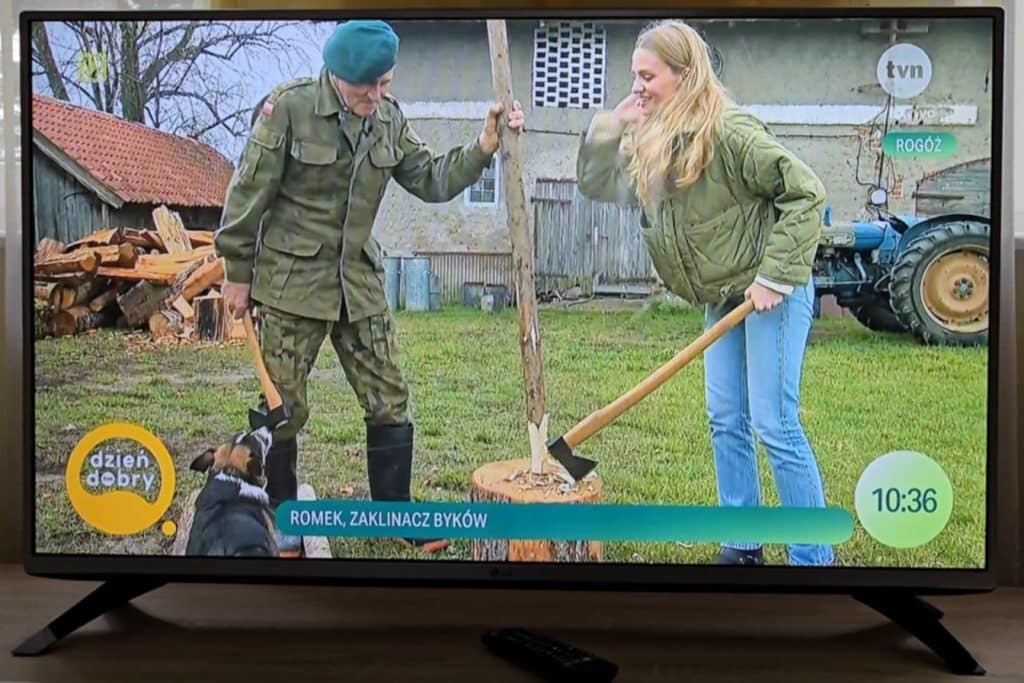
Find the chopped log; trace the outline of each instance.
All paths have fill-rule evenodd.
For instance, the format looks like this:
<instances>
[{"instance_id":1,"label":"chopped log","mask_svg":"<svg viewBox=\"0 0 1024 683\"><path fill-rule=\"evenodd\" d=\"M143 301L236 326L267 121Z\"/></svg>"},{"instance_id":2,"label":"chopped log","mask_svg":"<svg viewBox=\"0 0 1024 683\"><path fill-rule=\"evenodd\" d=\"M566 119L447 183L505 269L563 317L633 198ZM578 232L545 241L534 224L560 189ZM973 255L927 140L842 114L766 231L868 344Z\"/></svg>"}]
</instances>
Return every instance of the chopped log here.
<instances>
[{"instance_id":1,"label":"chopped log","mask_svg":"<svg viewBox=\"0 0 1024 683\"><path fill-rule=\"evenodd\" d=\"M160 286L144 280L116 298L120 309L124 314L128 325L133 328L146 326L152 315L162 309L167 290L167 286Z\"/></svg>"},{"instance_id":2,"label":"chopped log","mask_svg":"<svg viewBox=\"0 0 1024 683\"><path fill-rule=\"evenodd\" d=\"M235 319L230 322L229 334L229 338L233 340L238 339L242 339L246 337L246 333L243 319Z\"/></svg>"},{"instance_id":3,"label":"chopped log","mask_svg":"<svg viewBox=\"0 0 1024 683\"><path fill-rule=\"evenodd\" d=\"M193 305L195 312L195 325L196 337L202 341L224 341L227 337L227 330L229 321L223 297L217 291L207 295L194 298Z\"/></svg>"},{"instance_id":4,"label":"chopped log","mask_svg":"<svg viewBox=\"0 0 1024 683\"><path fill-rule=\"evenodd\" d=\"M101 266L111 266L132 267L136 264L137 256L134 246L130 244L120 244L116 245L94 247L88 248L99 257Z\"/></svg>"},{"instance_id":5,"label":"chopped log","mask_svg":"<svg viewBox=\"0 0 1024 683\"><path fill-rule=\"evenodd\" d=\"M67 245L64 249L65 252L70 252L79 248L86 247L96 247L121 244L124 240L122 230L119 228L100 230Z\"/></svg>"},{"instance_id":6,"label":"chopped log","mask_svg":"<svg viewBox=\"0 0 1024 683\"><path fill-rule=\"evenodd\" d=\"M182 333L184 326L184 321L180 313L174 310L166 309L157 312L151 315L148 321L149 330L152 335L153 339L159 339L164 337L175 336Z\"/></svg>"},{"instance_id":7,"label":"chopped log","mask_svg":"<svg viewBox=\"0 0 1024 683\"><path fill-rule=\"evenodd\" d=\"M94 312L86 306L77 306L63 311L57 312L53 315L51 328L54 336L59 337L72 335L100 327L114 319L106 311Z\"/></svg>"},{"instance_id":8,"label":"chopped log","mask_svg":"<svg viewBox=\"0 0 1024 683\"><path fill-rule=\"evenodd\" d=\"M49 299L50 306L56 313L71 307L74 299L74 294L76 290L76 286L56 285L51 292ZM86 286L93 280L87 280L81 286Z\"/></svg>"},{"instance_id":9,"label":"chopped log","mask_svg":"<svg viewBox=\"0 0 1024 683\"><path fill-rule=\"evenodd\" d=\"M96 278L91 278L76 286L61 285L55 288L51 294L50 303L55 313L77 306L85 305L109 286L107 281Z\"/></svg>"},{"instance_id":10,"label":"chopped log","mask_svg":"<svg viewBox=\"0 0 1024 683\"><path fill-rule=\"evenodd\" d=\"M66 254L38 261L34 265L35 277L65 273L82 273L95 274L99 266L99 258L90 250L80 250L70 254Z\"/></svg>"},{"instance_id":11,"label":"chopped log","mask_svg":"<svg viewBox=\"0 0 1024 683\"><path fill-rule=\"evenodd\" d=\"M186 230L188 237L194 249L204 246L214 246L214 234L212 231L200 230Z\"/></svg>"},{"instance_id":12,"label":"chopped log","mask_svg":"<svg viewBox=\"0 0 1024 683\"><path fill-rule=\"evenodd\" d=\"M203 261L207 258L215 254L214 247L202 246L187 254L144 254L139 256L136 264L145 267L170 268L178 268L196 261Z\"/></svg>"},{"instance_id":13,"label":"chopped log","mask_svg":"<svg viewBox=\"0 0 1024 683\"><path fill-rule=\"evenodd\" d=\"M96 275L112 279L138 281L150 281L155 284L166 285L170 285L175 279L177 275L174 271L134 267L136 268L108 267L105 266L97 268Z\"/></svg>"},{"instance_id":14,"label":"chopped log","mask_svg":"<svg viewBox=\"0 0 1024 683\"><path fill-rule=\"evenodd\" d=\"M165 251L169 254L189 253L193 250L187 233L178 214L169 210L166 206L161 206L153 210L152 216Z\"/></svg>"},{"instance_id":15,"label":"chopped log","mask_svg":"<svg viewBox=\"0 0 1024 683\"><path fill-rule=\"evenodd\" d=\"M188 302L212 287L220 285L223 281L225 276L224 261L221 257L214 261L204 264L189 276L183 287L181 296Z\"/></svg>"},{"instance_id":16,"label":"chopped log","mask_svg":"<svg viewBox=\"0 0 1024 683\"><path fill-rule=\"evenodd\" d=\"M172 303L172 308L180 313L186 321L193 320L195 315L193 308L184 298L180 297Z\"/></svg>"},{"instance_id":17,"label":"chopped log","mask_svg":"<svg viewBox=\"0 0 1024 683\"><path fill-rule=\"evenodd\" d=\"M569 487L554 471L538 475L531 471L531 459L524 458L489 463L472 472L471 502L498 503L578 503L582 504L600 501L602 489L601 480L594 474ZM471 539L471 559L475 561L496 562L602 562L603 548L599 541L575 540L481 539Z\"/></svg>"},{"instance_id":18,"label":"chopped log","mask_svg":"<svg viewBox=\"0 0 1024 683\"><path fill-rule=\"evenodd\" d=\"M124 241L136 247L141 248L147 251L156 249L158 253L163 251L163 245L155 231L132 228L122 228L122 233Z\"/></svg>"},{"instance_id":19,"label":"chopped log","mask_svg":"<svg viewBox=\"0 0 1024 683\"><path fill-rule=\"evenodd\" d=\"M216 259L215 254L209 254L198 260L187 263L182 271L181 270L171 284L165 302L165 307L169 307L177 298L181 296L186 285L193 274L200 268Z\"/></svg>"},{"instance_id":20,"label":"chopped log","mask_svg":"<svg viewBox=\"0 0 1024 683\"><path fill-rule=\"evenodd\" d=\"M99 312L116 303L117 299L118 291L116 288L111 288L92 299L88 304L89 309L95 312Z\"/></svg>"},{"instance_id":21,"label":"chopped log","mask_svg":"<svg viewBox=\"0 0 1024 683\"><path fill-rule=\"evenodd\" d=\"M72 287L77 287L91 279L89 274L81 272L75 273L61 273L50 275L40 276L39 279L61 285Z\"/></svg>"},{"instance_id":22,"label":"chopped log","mask_svg":"<svg viewBox=\"0 0 1024 683\"><path fill-rule=\"evenodd\" d=\"M51 238L45 237L38 242L34 257L34 262L49 259L61 255L64 251L64 245L60 242Z\"/></svg>"},{"instance_id":23,"label":"chopped log","mask_svg":"<svg viewBox=\"0 0 1024 683\"><path fill-rule=\"evenodd\" d=\"M44 301L49 303L52 292L58 287L58 284L53 282L47 283L38 283L34 283L34 299Z\"/></svg>"}]
</instances>

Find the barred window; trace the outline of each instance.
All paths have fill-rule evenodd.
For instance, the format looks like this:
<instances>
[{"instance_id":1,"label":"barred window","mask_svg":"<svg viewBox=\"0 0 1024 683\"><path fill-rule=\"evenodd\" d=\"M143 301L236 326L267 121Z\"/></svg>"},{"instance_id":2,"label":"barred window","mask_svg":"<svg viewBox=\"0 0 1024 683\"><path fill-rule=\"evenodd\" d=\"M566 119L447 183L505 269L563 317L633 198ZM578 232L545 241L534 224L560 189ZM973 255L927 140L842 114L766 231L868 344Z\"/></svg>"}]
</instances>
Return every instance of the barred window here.
<instances>
[{"instance_id":1,"label":"barred window","mask_svg":"<svg viewBox=\"0 0 1024 683\"><path fill-rule=\"evenodd\" d=\"M464 191L465 203L469 205L479 205L483 206L494 205L498 204L499 194L500 162L500 154L493 154L490 165L486 168L478 181Z\"/></svg>"},{"instance_id":2,"label":"barred window","mask_svg":"<svg viewBox=\"0 0 1024 683\"><path fill-rule=\"evenodd\" d=\"M535 37L533 71L533 105L539 107L580 108L599 108L604 107L606 46L606 33L603 27L591 22L566 21L548 23L535 29Z\"/></svg>"}]
</instances>

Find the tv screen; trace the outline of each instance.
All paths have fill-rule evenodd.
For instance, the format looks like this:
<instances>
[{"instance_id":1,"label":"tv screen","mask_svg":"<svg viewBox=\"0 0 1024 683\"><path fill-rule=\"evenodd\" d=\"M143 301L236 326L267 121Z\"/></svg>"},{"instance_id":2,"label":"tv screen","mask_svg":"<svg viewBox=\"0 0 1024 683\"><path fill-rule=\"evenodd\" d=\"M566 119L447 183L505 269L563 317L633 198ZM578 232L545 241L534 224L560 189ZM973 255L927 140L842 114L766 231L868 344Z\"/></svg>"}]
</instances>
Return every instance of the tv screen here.
<instances>
[{"instance_id":1,"label":"tv screen","mask_svg":"<svg viewBox=\"0 0 1024 683\"><path fill-rule=\"evenodd\" d=\"M726 11L664 16L647 13L214 13L32 14L23 16L25 249L28 415L29 564L50 570L395 580L520 578L561 583L767 583L909 585L930 581L969 588L992 579L997 314L1002 204L1002 23L996 10Z\"/></svg>"}]
</instances>

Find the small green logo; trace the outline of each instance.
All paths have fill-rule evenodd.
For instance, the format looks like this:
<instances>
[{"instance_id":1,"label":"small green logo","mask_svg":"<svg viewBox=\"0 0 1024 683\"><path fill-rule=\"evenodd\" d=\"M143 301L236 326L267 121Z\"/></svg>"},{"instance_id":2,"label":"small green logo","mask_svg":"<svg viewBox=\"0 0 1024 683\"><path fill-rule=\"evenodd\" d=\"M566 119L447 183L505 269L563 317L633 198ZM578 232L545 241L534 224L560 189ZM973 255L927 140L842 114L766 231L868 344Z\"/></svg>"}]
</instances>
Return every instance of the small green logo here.
<instances>
[{"instance_id":1,"label":"small green logo","mask_svg":"<svg viewBox=\"0 0 1024 683\"><path fill-rule=\"evenodd\" d=\"M953 489L950 479L939 464L928 456L912 451L894 451L877 458L866 468L857 484L855 494L855 507L862 526L873 538L890 547L905 548L921 546L938 536L948 523L953 507Z\"/></svg>"},{"instance_id":2,"label":"small green logo","mask_svg":"<svg viewBox=\"0 0 1024 683\"><path fill-rule=\"evenodd\" d=\"M956 147L956 139L953 134L944 132L915 132L892 131L885 135L883 142L883 149L886 154L893 157L938 157L949 156L955 153Z\"/></svg>"},{"instance_id":3,"label":"small green logo","mask_svg":"<svg viewBox=\"0 0 1024 683\"><path fill-rule=\"evenodd\" d=\"M82 51L77 55L77 71L79 83L99 83L106 80L108 72L108 61L106 53Z\"/></svg>"}]
</instances>

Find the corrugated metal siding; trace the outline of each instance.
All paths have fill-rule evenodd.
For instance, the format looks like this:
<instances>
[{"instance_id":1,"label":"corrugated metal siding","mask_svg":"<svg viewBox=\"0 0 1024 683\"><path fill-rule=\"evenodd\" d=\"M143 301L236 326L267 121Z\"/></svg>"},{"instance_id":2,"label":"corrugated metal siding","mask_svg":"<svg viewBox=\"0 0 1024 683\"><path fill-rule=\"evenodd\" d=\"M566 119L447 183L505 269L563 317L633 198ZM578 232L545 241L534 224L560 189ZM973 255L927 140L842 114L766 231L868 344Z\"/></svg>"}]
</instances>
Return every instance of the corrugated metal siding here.
<instances>
[{"instance_id":1,"label":"corrugated metal siding","mask_svg":"<svg viewBox=\"0 0 1024 683\"><path fill-rule=\"evenodd\" d=\"M652 264L641 237L639 209L591 201L577 192L575 181L542 179L537 181L533 199L535 215L536 280L539 291L562 291L573 286L579 286L585 294L625 291L648 292L654 279Z\"/></svg>"},{"instance_id":2,"label":"corrugated metal siding","mask_svg":"<svg viewBox=\"0 0 1024 683\"><path fill-rule=\"evenodd\" d=\"M502 285L506 288L509 306L515 304L515 280L513 270L512 253L483 253L475 252L453 253L427 252L417 251L415 255L429 257L431 262L431 272L438 278L442 301L446 303L462 303L463 283L480 283L484 285Z\"/></svg>"},{"instance_id":3,"label":"corrugated metal siding","mask_svg":"<svg viewBox=\"0 0 1024 683\"><path fill-rule=\"evenodd\" d=\"M917 214L925 216L954 212L966 212L990 216L991 170L991 159L985 158L950 167L921 180L915 193Z\"/></svg>"}]
</instances>

